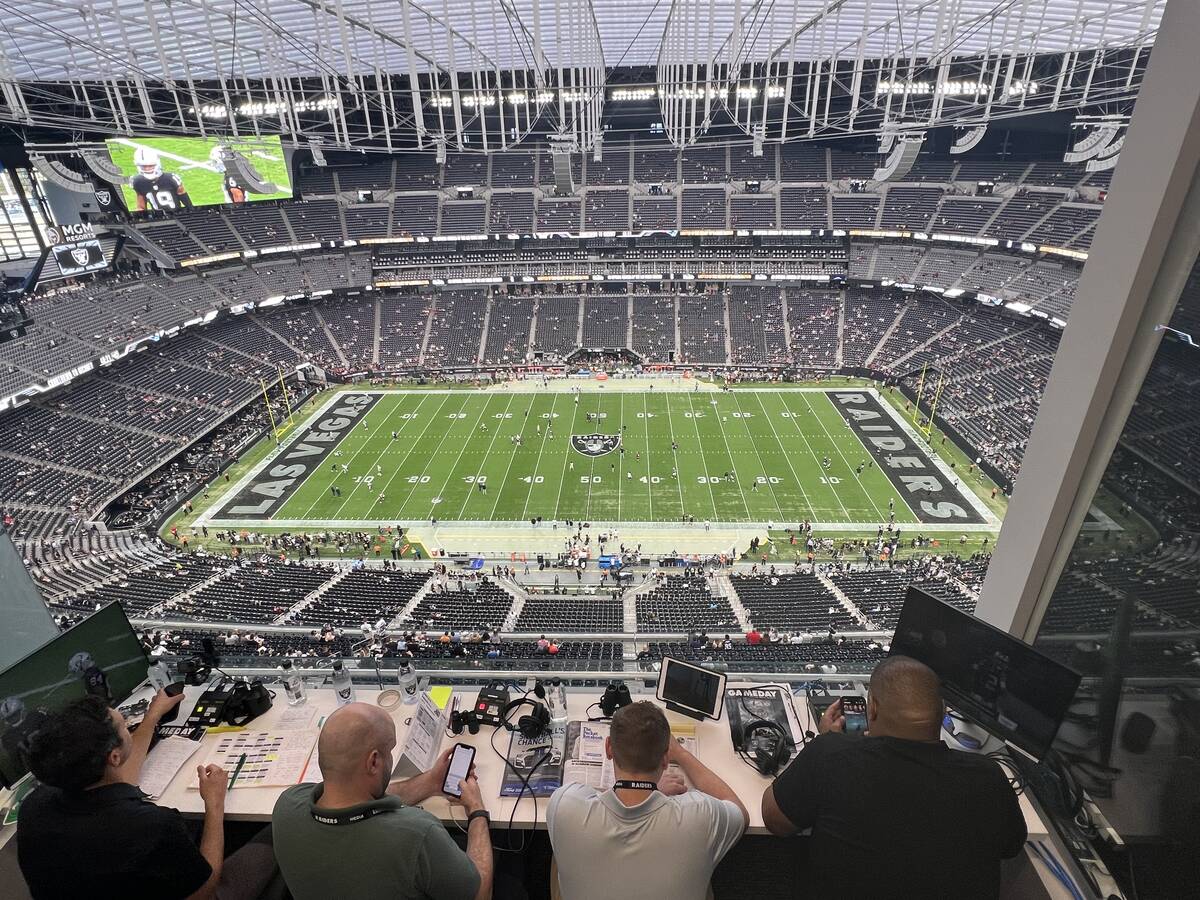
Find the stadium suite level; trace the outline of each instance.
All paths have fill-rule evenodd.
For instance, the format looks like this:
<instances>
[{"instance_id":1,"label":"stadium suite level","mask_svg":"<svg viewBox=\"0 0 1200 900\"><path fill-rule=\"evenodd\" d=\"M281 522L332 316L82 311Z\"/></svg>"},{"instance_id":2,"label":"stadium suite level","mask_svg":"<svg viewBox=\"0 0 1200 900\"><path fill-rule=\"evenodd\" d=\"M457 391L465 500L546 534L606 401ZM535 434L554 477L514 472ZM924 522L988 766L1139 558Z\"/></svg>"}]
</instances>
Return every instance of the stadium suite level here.
<instances>
[{"instance_id":1,"label":"stadium suite level","mask_svg":"<svg viewBox=\"0 0 1200 900\"><path fill-rule=\"evenodd\" d=\"M667 390L659 389L526 392L445 390L342 392L322 402L275 449L222 492L191 524L219 527L345 527L428 522L528 522L532 519L678 523L684 516L698 523L811 523L834 531L862 531L890 521L904 529L994 531L999 519L917 435L912 427L872 391L799 389Z\"/></svg>"}]
</instances>

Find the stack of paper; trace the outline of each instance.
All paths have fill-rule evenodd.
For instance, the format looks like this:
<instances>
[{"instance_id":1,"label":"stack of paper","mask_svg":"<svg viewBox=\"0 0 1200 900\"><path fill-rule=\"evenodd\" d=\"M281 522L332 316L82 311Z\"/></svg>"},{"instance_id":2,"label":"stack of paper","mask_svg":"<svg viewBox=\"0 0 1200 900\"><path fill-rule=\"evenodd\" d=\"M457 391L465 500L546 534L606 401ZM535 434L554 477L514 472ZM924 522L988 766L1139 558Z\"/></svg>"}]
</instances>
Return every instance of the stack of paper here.
<instances>
[{"instance_id":1,"label":"stack of paper","mask_svg":"<svg viewBox=\"0 0 1200 900\"><path fill-rule=\"evenodd\" d=\"M151 751L142 765L139 781L139 787L150 799L159 799L175 776L200 746L200 742L182 737L171 736L163 739Z\"/></svg>"}]
</instances>

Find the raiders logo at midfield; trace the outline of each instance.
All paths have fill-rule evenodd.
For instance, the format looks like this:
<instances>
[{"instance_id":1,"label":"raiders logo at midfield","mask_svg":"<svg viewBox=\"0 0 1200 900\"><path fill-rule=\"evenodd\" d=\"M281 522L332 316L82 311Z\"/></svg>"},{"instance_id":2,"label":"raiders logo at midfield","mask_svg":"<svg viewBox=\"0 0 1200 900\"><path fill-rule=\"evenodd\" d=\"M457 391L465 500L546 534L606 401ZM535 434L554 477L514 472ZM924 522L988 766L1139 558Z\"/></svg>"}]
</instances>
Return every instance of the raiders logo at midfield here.
<instances>
[{"instance_id":1,"label":"raiders logo at midfield","mask_svg":"<svg viewBox=\"0 0 1200 900\"><path fill-rule=\"evenodd\" d=\"M618 433L612 435L595 433L584 435L572 435L571 440L572 447L581 454L592 457L598 457L617 450L621 442L621 437Z\"/></svg>"}]
</instances>

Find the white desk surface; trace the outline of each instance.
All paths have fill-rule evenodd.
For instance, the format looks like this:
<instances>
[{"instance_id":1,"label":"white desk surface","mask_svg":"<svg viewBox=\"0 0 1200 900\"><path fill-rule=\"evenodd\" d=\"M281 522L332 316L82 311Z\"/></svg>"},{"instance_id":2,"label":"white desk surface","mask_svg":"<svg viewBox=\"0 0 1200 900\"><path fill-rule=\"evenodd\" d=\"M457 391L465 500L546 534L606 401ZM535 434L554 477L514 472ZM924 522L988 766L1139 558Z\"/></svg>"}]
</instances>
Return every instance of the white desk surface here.
<instances>
[{"instance_id":1,"label":"white desk surface","mask_svg":"<svg viewBox=\"0 0 1200 900\"><path fill-rule=\"evenodd\" d=\"M697 722L682 714L666 711L669 722L695 725L699 759L721 777L739 795L750 814L749 834L768 834L762 822L760 807L762 793L772 781L745 764L732 748L727 718ZM546 799L534 800L527 797L519 801L498 797L505 764L489 744L494 729L484 726L477 735L444 736L443 748L460 741L478 748L475 763L483 798L496 825L506 826L516 804L513 828L545 828ZM158 802L189 814L202 814L203 805L195 789L195 766L205 761L214 735L209 735L194 757L178 773ZM226 795L226 817L239 820L268 820L282 788L236 787ZM333 711L336 705L332 689L315 689L308 692L307 705L323 716ZM1048 830L1024 794L1019 799L1031 839L1045 836ZM288 707L280 692L271 710L248 725L249 730L269 730ZM583 718L587 705L599 699L599 692L567 692L571 717ZM445 798L434 797L422 806L446 823L451 821L451 806ZM390 711L395 722L400 745L408 728L405 721L416 707L399 706ZM816 731L805 702L792 704L800 729ZM202 689L188 687L176 724L183 722ZM461 707L468 708L474 701L477 690L458 691ZM356 700L372 703L379 692L359 688ZM502 753L507 752L509 737L504 733L496 736L495 747ZM634 699L653 699L652 694L640 694ZM454 815L462 823L463 815L459 808Z\"/></svg>"}]
</instances>

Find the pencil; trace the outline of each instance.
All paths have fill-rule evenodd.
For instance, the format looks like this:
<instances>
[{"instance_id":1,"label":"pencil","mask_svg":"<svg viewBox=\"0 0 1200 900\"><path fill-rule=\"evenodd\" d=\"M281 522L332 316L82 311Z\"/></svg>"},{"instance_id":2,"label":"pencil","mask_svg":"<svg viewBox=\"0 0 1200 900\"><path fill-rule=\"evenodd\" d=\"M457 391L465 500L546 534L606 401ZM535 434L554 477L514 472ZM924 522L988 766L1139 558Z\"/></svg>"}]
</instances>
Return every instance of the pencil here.
<instances>
[{"instance_id":1,"label":"pencil","mask_svg":"<svg viewBox=\"0 0 1200 900\"><path fill-rule=\"evenodd\" d=\"M246 760L246 754L242 753L229 782L228 789L232 789L241 770Z\"/></svg>"}]
</instances>

